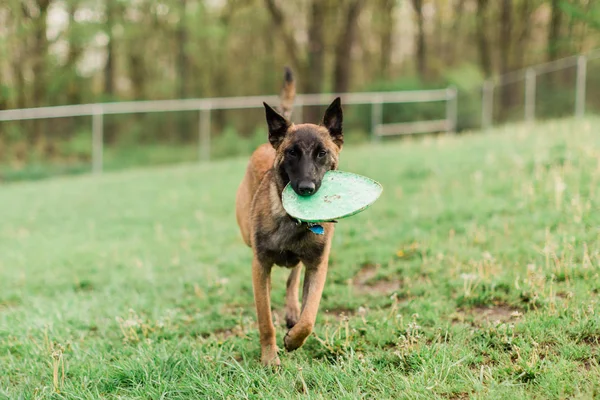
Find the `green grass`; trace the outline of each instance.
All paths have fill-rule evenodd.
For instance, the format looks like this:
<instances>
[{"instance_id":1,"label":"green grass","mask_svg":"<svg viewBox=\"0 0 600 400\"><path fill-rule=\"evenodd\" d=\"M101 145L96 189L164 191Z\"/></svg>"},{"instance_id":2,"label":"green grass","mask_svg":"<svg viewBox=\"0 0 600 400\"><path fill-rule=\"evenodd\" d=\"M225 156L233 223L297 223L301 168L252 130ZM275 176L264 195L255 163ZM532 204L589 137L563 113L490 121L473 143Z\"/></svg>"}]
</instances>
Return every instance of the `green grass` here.
<instances>
[{"instance_id":1,"label":"green grass","mask_svg":"<svg viewBox=\"0 0 600 400\"><path fill-rule=\"evenodd\" d=\"M370 210L338 223L330 261L330 270L315 333L299 351L281 354L282 367L277 372L262 367L253 305L249 249L242 243L234 217L235 190L244 172L246 159L110 173L100 177L82 176L0 186L0 398L295 398L303 393L311 398L591 398L600 396L600 208L600 119L505 127L486 134L441 137L345 148L340 168L373 177L384 185L382 197ZM274 270L273 299L280 348L285 333L283 311L286 270Z\"/></svg>"}]
</instances>

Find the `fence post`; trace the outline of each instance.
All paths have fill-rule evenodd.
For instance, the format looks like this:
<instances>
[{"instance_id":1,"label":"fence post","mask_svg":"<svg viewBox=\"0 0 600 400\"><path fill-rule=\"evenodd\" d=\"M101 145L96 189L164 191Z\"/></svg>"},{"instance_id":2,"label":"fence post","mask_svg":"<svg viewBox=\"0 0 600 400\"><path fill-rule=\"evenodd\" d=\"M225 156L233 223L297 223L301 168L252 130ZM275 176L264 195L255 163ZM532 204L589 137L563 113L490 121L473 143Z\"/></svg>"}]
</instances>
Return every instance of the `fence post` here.
<instances>
[{"instance_id":1,"label":"fence post","mask_svg":"<svg viewBox=\"0 0 600 400\"><path fill-rule=\"evenodd\" d=\"M380 99L376 97L371 103L371 137L374 142L380 140L380 136L377 133L378 126L382 124L382 103Z\"/></svg>"},{"instance_id":2,"label":"fence post","mask_svg":"<svg viewBox=\"0 0 600 400\"><path fill-rule=\"evenodd\" d=\"M526 70L525 81L525 109L524 114L526 122L533 122L535 118L535 112L536 90L536 72L534 68L529 68Z\"/></svg>"},{"instance_id":3,"label":"fence post","mask_svg":"<svg viewBox=\"0 0 600 400\"><path fill-rule=\"evenodd\" d=\"M206 162L210 160L210 146L211 136L210 132L211 120L211 112L210 107L203 109L199 110L199 157L200 161Z\"/></svg>"},{"instance_id":4,"label":"fence post","mask_svg":"<svg viewBox=\"0 0 600 400\"><path fill-rule=\"evenodd\" d=\"M577 60L576 92L575 111L575 116L579 118L583 117L585 112L586 92L587 66L587 56L579 56Z\"/></svg>"},{"instance_id":5,"label":"fence post","mask_svg":"<svg viewBox=\"0 0 600 400\"><path fill-rule=\"evenodd\" d=\"M486 80L483 85L482 96L482 113L481 117L482 129L486 130L492 126L493 109L494 83L490 80Z\"/></svg>"},{"instance_id":6,"label":"fence post","mask_svg":"<svg viewBox=\"0 0 600 400\"><path fill-rule=\"evenodd\" d=\"M98 106L94 108L92 119L92 172L96 174L100 174L103 169L103 111L102 106Z\"/></svg>"},{"instance_id":7,"label":"fence post","mask_svg":"<svg viewBox=\"0 0 600 400\"><path fill-rule=\"evenodd\" d=\"M456 129L458 116L457 101L457 97L458 93L456 87L449 87L446 92L447 93L446 108L447 133L455 133Z\"/></svg>"}]
</instances>

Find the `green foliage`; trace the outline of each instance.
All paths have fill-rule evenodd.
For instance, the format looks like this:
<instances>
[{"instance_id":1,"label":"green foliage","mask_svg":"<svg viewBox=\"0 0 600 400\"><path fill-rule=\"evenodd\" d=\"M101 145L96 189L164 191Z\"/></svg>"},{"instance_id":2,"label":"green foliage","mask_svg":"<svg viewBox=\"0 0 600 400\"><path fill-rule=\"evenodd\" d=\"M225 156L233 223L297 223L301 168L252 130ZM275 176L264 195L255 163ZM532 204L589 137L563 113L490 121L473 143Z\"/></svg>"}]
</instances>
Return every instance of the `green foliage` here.
<instances>
[{"instance_id":1,"label":"green foliage","mask_svg":"<svg viewBox=\"0 0 600 400\"><path fill-rule=\"evenodd\" d=\"M457 89L458 95L457 105L458 109L457 130L460 131L479 128L481 125L481 88L485 77L478 66L470 63L468 63L446 70L443 76L446 85Z\"/></svg>"},{"instance_id":2,"label":"green foliage","mask_svg":"<svg viewBox=\"0 0 600 400\"><path fill-rule=\"evenodd\" d=\"M368 211L337 223L326 285L315 331L302 348L292 353L281 352L282 367L275 371L261 367L251 279L251 250L242 243L234 217L235 192L246 167L247 157L201 165L195 164L5 185L0 192L0 397L13 398L322 398L593 398L600 393L600 319L597 309L600 267L598 166L600 118L501 127L485 135L442 136L375 145L347 146L342 153L340 168L369 176L383 183L384 194ZM283 315L286 269L273 269L272 295L278 345L282 347L285 320ZM142 147L125 152L131 159L146 157ZM180 157L194 157L196 147Z\"/></svg>"},{"instance_id":3,"label":"green foliage","mask_svg":"<svg viewBox=\"0 0 600 400\"><path fill-rule=\"evenodd\" d=\"M364 91L410 91L442 89L453 86L458 92L458 119L457 130L461 131L480 127L481 101L481 88L484 78L479 68L473 64L465 64L447 70L441 78L424 82L417 76L404 77L394 81L380 81L365 87ZM411 122L446 118L446 101L438 102L385 104L383 108L382 123ZM363 130L369 132L371 128L371 106L357 106L355 111L348 113L348 121Z\"/></svg>"},{"instance_id":4,"label":"green foliage","mask_svg":"<svg viewBox=\"0 0 600 400\"><path fill-rule=\"evenodd\" d=\"M573 3L569 1L561 0L560 5L560 9L572 18L585 22L588 26L596 30L600 30L600 4L590 1L584 6L576 3Z\"/></svg>"},{"instance_id":5,"label":"green foliage","mask_svg":"<svg viewBox=\"0 0 600 400\"><path fill-rule=\"evenodd\" d=\"M410 103L386 104L383 106L382 123L410 122L422 120L441 119L445 117L445 102L434 103L427 102L425 103ZM433 89L439 89L444 87L442 82L432 81L423 82L420 78L413 76L411 77L406 77L393 81L379 81L367 86L364 91L381 91L385 92L394 91L409 91ZM371 120L370 107L362 109L369 112L357 113L361 122L361 126L369 130Z\"/></svg>"}]
</instances>

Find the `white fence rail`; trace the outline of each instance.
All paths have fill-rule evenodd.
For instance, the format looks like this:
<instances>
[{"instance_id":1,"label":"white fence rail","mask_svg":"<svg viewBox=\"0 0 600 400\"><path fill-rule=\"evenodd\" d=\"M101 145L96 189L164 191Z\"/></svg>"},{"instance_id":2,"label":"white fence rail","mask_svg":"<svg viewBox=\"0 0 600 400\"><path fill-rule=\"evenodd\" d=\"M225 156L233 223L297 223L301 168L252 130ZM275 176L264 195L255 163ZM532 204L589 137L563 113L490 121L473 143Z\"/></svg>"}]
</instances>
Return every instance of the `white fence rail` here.
<instances>
[{"instance_id":1,"label":"white fence rail","mask_svg":"<svg viewBox=\"0 0 600 400\"><path fill-rule=\"evenodd\" d=\"M90 116L92 117L92 171L99 174L103 169L104 115L188 111L197 111L199 116L199 160L208 161L210 157L210 130L212 110L224 110L262 108L262 101L275 105L279 105L279 96L252 96L250 97L236 97L174 100L126 102L88 104L6 110L0 111L0 121L12 121ZM371 104L371 135L375 138L385 135L415 133L438 130L455 132L457 117L457 91L453 88L434 90L390 92L373 92L330 94L305 94L296 96L295 107L300 110L304 106L314 106L327 105L337 96L341 96L343 104ZM435 102L446 101L446 118L438 123L427 126L428 120L410 124L383 124L382 111L383 104L402 103ZM301 120L299 114L295 119Z\"/></svg>"},{"instance_id":2,"label":"white fence rail","mask_svg":"<svg viewBox=\"0 0 600 400\"><path fill-rule=\"evenodd\" d=\"M535 121L536 111L536 99L537 77L541 75L566 69L576 67L575 97L574 116L581 117L585 114L587 73L587 65L588 61L600 59L600 49L596 49L585 54L563 58L550 62L530 67L486 80L483 85L482 92L482 111L481 120L482 128L490 128L493 124L494 96L494 92L497 87L522 81L524 82L524 103L523 116L525 121L530 122Z\"/></svg>"}]
</instances>

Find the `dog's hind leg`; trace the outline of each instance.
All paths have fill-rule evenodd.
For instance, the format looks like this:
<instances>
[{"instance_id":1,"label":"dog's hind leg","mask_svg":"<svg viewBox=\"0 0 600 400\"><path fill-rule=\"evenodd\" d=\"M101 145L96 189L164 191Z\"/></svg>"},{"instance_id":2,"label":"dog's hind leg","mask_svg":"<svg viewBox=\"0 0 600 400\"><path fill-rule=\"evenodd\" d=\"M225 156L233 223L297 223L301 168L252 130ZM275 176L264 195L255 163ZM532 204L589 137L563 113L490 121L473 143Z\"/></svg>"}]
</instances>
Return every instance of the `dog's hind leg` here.
<instances>
[{"instance_id":1,"label":"dog's hind leg","mask_svg":"<svg viewBox=\"0 0 600 400\"><path fill-rule=\"evenodd\" d=\"M280 361L277 354L278 349L276 344L275 329L272 319L270 299L271 275L272 265L262 265L255 256L252 263L252 272L254 296L257 313L259 329L261 349L261 360L264 365L280 365Z\"/></svg>"},{"instance_id":2,"label":"dog's hind leg","mask_svg":"<svg viewBox=\"0 0 600 400\"><path fill-rule=\"evenodd\" d=\"M302 268L302 264L298 264L296 267L292 268L287 281L285 315L287 328L290 329L298 322L300 316L299 291L300 277Z\"/></svg>"}]
</instances>

